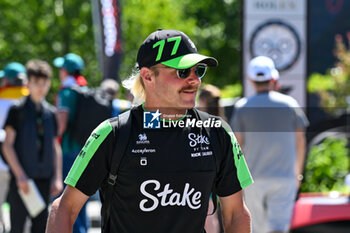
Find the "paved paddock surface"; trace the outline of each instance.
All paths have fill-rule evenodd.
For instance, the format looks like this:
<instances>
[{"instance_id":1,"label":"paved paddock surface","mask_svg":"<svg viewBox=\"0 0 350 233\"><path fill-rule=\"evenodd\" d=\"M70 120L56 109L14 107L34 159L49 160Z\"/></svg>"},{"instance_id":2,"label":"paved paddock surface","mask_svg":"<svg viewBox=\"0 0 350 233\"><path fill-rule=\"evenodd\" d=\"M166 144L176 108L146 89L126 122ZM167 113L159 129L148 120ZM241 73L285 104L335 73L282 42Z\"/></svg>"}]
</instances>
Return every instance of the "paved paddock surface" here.
<instances>
[{"instance_id":1,"label":"paved paddock surface","mask_svg":"<svg viewBox=\"0 0 350 233\"><path fill-rule=\"evenodd\" d=\"M88 233L94 233L101 232L100 225L100 214L101 202L97 200L90 200L92 201L88 201L86 209L87 211L87 215L90 221L90 226L91 226L88 231Z\"/></svg>"},{"instance_id":2,"label":"paved paddock surface","mask_svg":"<svg viewBox=\"0 0 350 233\"><path fill-rule=\"evenodd\" d=\"M89 228L88 233L99 233L101 232L100 225L100 211L101 205L100 201L96 200L92 200L87 202L87 215L90 221L90 223L91 227ZM6 202L0 209L3 213L4 220L7 232L8 231L10 230L10 221L9 210L9 206ZM31 225L30 221L27 221L25 228L24 233L29 233L30 231L30 225Z\"/></svg>"}]
</instances>

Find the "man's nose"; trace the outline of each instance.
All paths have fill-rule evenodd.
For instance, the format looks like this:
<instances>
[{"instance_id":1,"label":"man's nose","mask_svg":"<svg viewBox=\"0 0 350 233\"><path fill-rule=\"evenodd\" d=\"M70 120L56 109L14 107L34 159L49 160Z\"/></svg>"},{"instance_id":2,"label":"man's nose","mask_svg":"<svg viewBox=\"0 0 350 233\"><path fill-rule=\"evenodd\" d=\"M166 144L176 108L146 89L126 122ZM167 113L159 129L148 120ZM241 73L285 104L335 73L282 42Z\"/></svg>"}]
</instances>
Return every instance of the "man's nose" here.
<instances>
[{"instance_id":1,"label":"man's nose","mask_svg":"<svg viewBox=\"0 0 350 233\"><path fill-rule=\"evenodd\" d=\"M195 72L195 68L193 66L191 69L191 72L189 76L189 77L185 80L189 83L193 85L193 84L197 83L201 83L201 79L199 78Z\"/></svg>"}]
</instances>

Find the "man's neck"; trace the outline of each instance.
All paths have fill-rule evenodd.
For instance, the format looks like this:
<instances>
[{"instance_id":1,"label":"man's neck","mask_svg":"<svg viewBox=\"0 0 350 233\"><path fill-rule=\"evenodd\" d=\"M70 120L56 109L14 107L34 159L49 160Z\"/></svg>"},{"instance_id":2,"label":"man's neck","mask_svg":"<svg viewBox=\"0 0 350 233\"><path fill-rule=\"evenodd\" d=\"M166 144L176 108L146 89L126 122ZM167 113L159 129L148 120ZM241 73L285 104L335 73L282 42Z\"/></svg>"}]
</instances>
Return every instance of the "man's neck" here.
<instances>
[{"instance_id":1,"label":"man's neck","mask_svg":"<svg viewBox=\"0 0 350 233\"><path fill-rule=\"evenodd\" d=\"M76 81L74 77L72 76L68 76L63 80L61 85L63 88L70 87L74 85L76 85Z\"/></svg>"},{"instance_id":2,"label":"man's neck","mask_svg":"<svg viewBox=\"0 0 350 233\"><path fill-rule=\"evenodd\" d=\"M255 89L257 94L261 93L265 93L270 91L270 90L269 86L264 87L266 86L259 87L255 86L257 87Z\"/></svg>"},{"instance_id":3,"label":"man's neck","mask_svg":"<svg viewBox=\"0 0 350 233\"><path fill-rule=\"evenodd\" d=\"M29 96L31 100L35 105L38 110L40 110L41 106L41 101L42 103L43 99L34 97L33 95L29 95Z\"/></svg>"}]
</instances>

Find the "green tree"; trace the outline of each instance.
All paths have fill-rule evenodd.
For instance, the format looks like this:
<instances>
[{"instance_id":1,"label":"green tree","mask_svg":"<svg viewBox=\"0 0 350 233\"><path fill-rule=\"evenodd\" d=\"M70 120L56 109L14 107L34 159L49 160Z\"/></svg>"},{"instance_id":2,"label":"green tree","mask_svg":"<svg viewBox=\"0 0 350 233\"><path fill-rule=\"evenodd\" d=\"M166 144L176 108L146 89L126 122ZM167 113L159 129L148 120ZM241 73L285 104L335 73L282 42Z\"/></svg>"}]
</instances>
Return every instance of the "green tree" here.
<instances>
[{"instance_id":1,"label":"green tree","mask_svg":"<svg viewBox=\"0 0 350 233\"><path fill-rule=\"evenodd\" d=\"M160 28L165 29L175 29L183 31L191 37L193 28L195 27L195 21L184 14L184 5L182 4L182 0L177 1L173 0L154 0L150 1L142 0L129 0L127 1L122 1L122 16L121 25L123 41L123 48L124 52L123 61L121 65L120 76L123 79L127 77L131 74L131 70L134 69L135 65L137 52L139 47L147 36L154 31Z\"/></svg>"},{"instance_id":2,"label":"green tree","mask_svg":"<svg viewBox=\"0 0 350 233\"><path fill-rule=\"evenodd\" d=\"M122 79L128 77L135 64L137 50L147 35L159 28L171 28L183 31L192 38L201 53L217 58L219 62L219 67L210 69L205 79L205 83L212 83L220 87L227 84L238 83L240 72L240 14L241 0L219 0L215 1L199 0L118 0L121 5L121 25L123 44L123 56L119 75ZM102 76L97 59L93 31L91 7L91 0L48 0L44 1L30 0L25 1L15 0L0 0L0 68L4 67L7 62L14 61L24 63L33 58L44 59L51 64L54 58L70 52L76 53L82 56L86 64L86 68L83 73L87 78L91 86L97 86ZM53 94L59 89L58 70L54 69L53 87L50 93L50 100L53 100Z\"/></svg>"},{"instance_id":3,"label":"green tree","mask_svg":"<svg viewBox=\"0 0 350 233\"><path fill-rule=\"evenodd\" d=\"M327 138L321 143L312 147L309 153L305 167L304 181L301 187L301 192L320 192L339 191L346 192L346 187L344 183L344 177L348 174L350 167L350 162L349 155L350 151L347 145L347 139L341 139Z\"/></svg>"},{"instance_id":4,"label":"green tree","mask_svg":"<svg viewBox=\"0 0 350 233\"><path fill-rule=\"evenodd\" d=\"M121 72L121 77L126 77L134 65L138 47L149 34L159 28L175 29L183 31L194 41L200 53L217 58L219 62L219 68L208 69L208 74L205 78L205 82L214 84L220 87L237 82L240 78L240 17L241 1L237 0L219 0L215 1L199 0L155 0L151 1L139 0L122 1L122 29L124 40L124 57Z\"/></svg>"},{"instance_id":5,"label":"green tree","mask_svg":"<svg viewBox=\"0 0 350 233\"><path fill-rule=\"evenodd\" d=\"M349 104L350 100L350 48L347 47L341 35L337 35L335 38L336 45L334 53L338 61L335 65L335 67L331 69L325 75L319 74L313 74L310 78L308 82L308 91L319 94L321 98L321 105L331 112L340 114L343 113ZM348 44L350 45L350 31L347 35Z\"/></svg>"},{"instance_id":6,"label":"green tree","mask_svg":"<svg viewBox=\"0 0 350 233\"><path fill-rule=\"evenodd\" d=\"M199 49L205 49L202 53L213 56L219 60L219 67L215 69L210 69L207 76L205 78L205 82L211 83L220 87L231 84L240 82L241 78L241 18L242 0L222 0L210 1L204 0L190 1L184 1L185 11L188 17L194 17L197 23L194 29L194 36L197 40Z\"/></svg>"},{"instance_id":7,"label":"green tree","mask_svg":"<svg viewBox=\"0 0 350 233\"><path fill-rule=\"evenodd\" d=\"M30 0L26 1L12 0L0 0L0 49L1 53L0 60L0 67L3 68L8 62L17 61L25 64L30 58L43 59L51 64L55 57L62 56L69 52L73 52L82 56L87 66L83 73L88 77L90 84L95 85L99 82L101 75L97 68L97 62L95 52L93 37L91 13L91 3L87 0L71 0L67 1L59 0L50 0L42 1ZM53 94L59 87L59 81L57 74L57 69L54 69L55 73L53 81L53 86L49 99L53 101Z\"/></svg>"}]
</instances>

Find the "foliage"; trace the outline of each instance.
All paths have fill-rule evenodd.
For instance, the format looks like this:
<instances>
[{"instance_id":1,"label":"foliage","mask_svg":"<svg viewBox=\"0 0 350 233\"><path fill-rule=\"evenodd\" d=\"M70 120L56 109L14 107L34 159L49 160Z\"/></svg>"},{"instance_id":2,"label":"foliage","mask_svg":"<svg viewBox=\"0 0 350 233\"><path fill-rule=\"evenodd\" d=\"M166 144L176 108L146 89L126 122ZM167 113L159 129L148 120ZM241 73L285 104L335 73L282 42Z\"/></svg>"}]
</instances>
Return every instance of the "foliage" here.
<instances>
[{"instance_id":1,"label":"foliage","mask_svg":"<svg viewBox=\"0 0 350 233\"><path fill-rule=\"evenodd\" d=\"M123 53L119 76L125 78L130 74L135 63L137 50L147 35L159 28L171 28L183 31L194 41L200 53L218 58L219 68L210 68L206 77L206 82L214 84L220 87L237 82L240 74L240 18L241 0L219 0L215 1L199 0L118 0L121 6L121 30L123 42ZM0 62L0 70L10 61L17 61L24 64L30 59L34 58L43 59L52 64L53 59L66 53L71 52L81 55L87 65L82 74L88 79L89 85L94 86L98 85L102 76L97 59L95 47L92 18L91 0L50 0L42 1L30 0L26 1L12 0L0 0L0 49L1 53ZM53 101L53 94L59 89L58 70L54 69L54 78L49 100Z\"/></svg>"},{"instance_id":2,"label":"foliage","mask_svg":"<svg viewBox=\"0 0 350 233\"><path fill-rule=\"evenodd\" d=\"M325 107L328 110L333 112L340 109L344 109L348 106L350 89L350 48L347 48L346 44L343 40L342 35L337 35L335 39L336 43L336 47L334 53L338 61L332 69L325 75L317 74L313 74L310 78L308 82L308 91L314 93L318 93L321 98L321 106ZM350 46L350 32L347 35L348 43Z\"/></svg>"},{"instance_id":3,"label":"foliage","mask_svg":"<svg viewBox=\"0 0 350 233\"><path fill-rule=\"evenodd\" d=\"M241 96L242 90L242 85L238 83L230 85L228 85L224 86L221 90L221 98L232 98Z\"/></svg>"},{"instance_id":4,"label":"foliage","mask_svg":"<svg viewBox=\"0 0 350 233\"><path fill-rule=\"evenodd\" d=\"M189 36L192 36L191 29L195 27L195 21L184 14L184 7L181 0L177 1L171 0L154 0L150 1L140 0L130 0L126 1L121 1L122 13L121 25L123 41L123 53L124 51L123 61L121 65L120 76L123 79L130 75L135 66L137 52L139 47L147 36L154 31L160 28L167 29L175 29L183 31Z\"/></svg>"},{"instance_id":5,"label":"foliage","mask_svg":"<svg viewBox=\"0 0 350 233\"><path fill-rule=\"evenodd\" d=\"M17 61L24 64L30 59L36 58L45 60L51 64L54 58L61 56L69 52L73 52L82 56L86 64L86 68L83 73L87 77L90 84L94 85L98 84L102 74L97 69L98 64L96 59L93 38L93 34L91 14L91 3L87 0L50 0L42 1L30 0L26 1L12 0L1 0L0 3L0 39L0 49L1 53L0 60L0 68L3 68L9 61ZM49 99L53 101L53 93L59 89L58 69L54 69L54 75L52 88Z\"/></svg>"},{"instance_id":6,"label":"foliage","mask_svg":"<svg viewBox=\"0 0 350 233\"><path fill-rule=\"evenodd\" d=\"M305 167L304 180L303 184L301 186L301 192L317 192L340 191L345 191L344 178L348 174L350 167L350 160L349 156L350 154L350 150L347 146L347 139L340 139L328 138L318 145L312 147L307 158L307 162Z\"/></svg>"},{"instance_id":7,"label":"foliage","mask_svg":"<svg viewBox=\"0 0 350 233\"><path fill-rule=\"evenodd\" d=\"M218 0L214 1L200 0L195 1L187 0L183 0L187 16L195 18L197 23L194 29L194 38L201 53L215 57L219 62L219 66L216 68L209 69L208 74L205 78L207 82L215 85L221 87L225 85L231 84L239 82L240 78L241 56L240 52L241 48L241 17L242 1L238 0Z\"/></svg>"},{"instance_id":8,"label":"foliage","mask_svg":"<svg viewBox=\"0 0 350 233\"><path fill-rule=\"evenodd\" d=\"M219 67L208 69L208 73L205 78L205 82L213 84L220 87L238 81L240 60L240 1L226 0L211 1L203 0L155 0L151 1L139 0L122 1L123 12L122 13L122 29L124 40L124 57L121 69L121 77L127 77L134 65L138 47L149 34L159 28L175 29L183 31L194 41L200 53L217 58L219 62Z\"/></svg>"}]
</instances>

